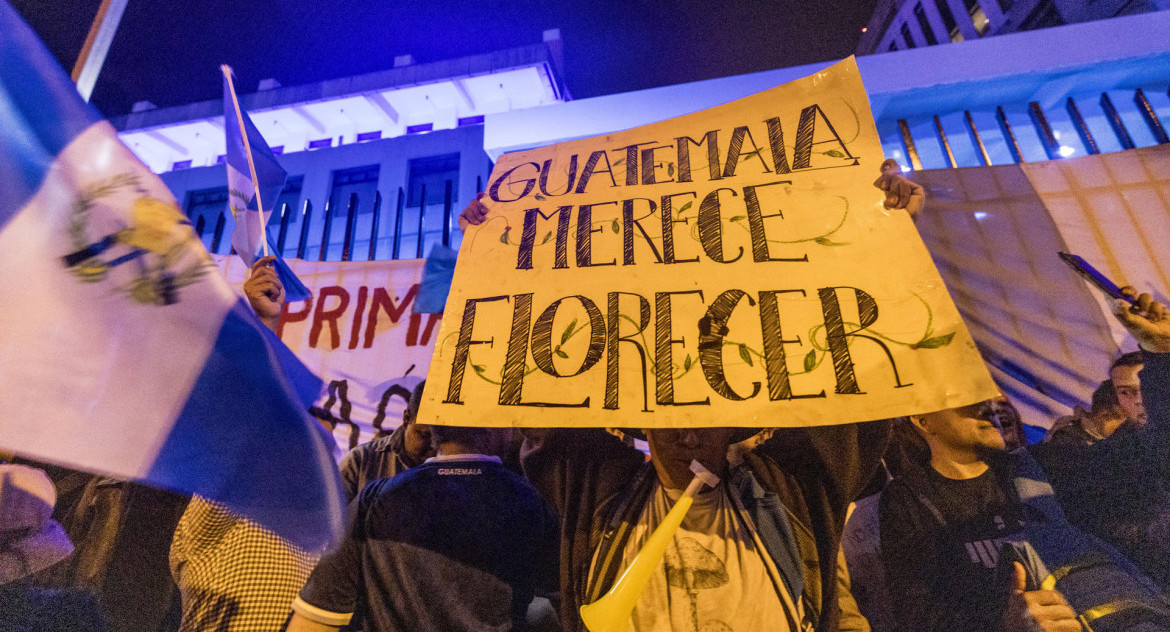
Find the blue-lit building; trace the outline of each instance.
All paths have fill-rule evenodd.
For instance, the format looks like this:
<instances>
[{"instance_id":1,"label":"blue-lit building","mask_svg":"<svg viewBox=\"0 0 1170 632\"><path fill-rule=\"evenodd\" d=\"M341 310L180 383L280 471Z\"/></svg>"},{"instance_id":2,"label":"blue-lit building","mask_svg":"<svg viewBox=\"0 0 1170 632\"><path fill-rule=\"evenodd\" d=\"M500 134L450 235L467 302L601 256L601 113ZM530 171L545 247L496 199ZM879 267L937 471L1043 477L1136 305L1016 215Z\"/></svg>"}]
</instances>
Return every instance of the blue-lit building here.
<instances>
[{"instance_id":1,"label":"blue-lit building","mask_svg":"<svg viewBox=\"0 0 1170 632\"><path fill-rule=\"evenodd\" d=\"M288 209L282 226L273 220L272 234L284 233L283 254L317 261L325 244L327 260L340 260L348 228L353 259L415 258L436 243L459 240L453 217L485 184L493 160L504 152L612 132L704 109L816 72L828 63L781 69L578 100L571 99L560 76L560 34L550 30L540 44L472 57L424 64L401 58L392 70L305 86L278 87L241 96L241 102L274 148L278 148L291 178L277 205ZM1165 125L1170 121L1170 11L1158 11L1002 35L1013 2L981 0L986 37L964 35L979 17L968 10L960 33L935 46L915 46L858 58L885 153L910 169L941 168L1038 161L1168 143ZM167 183L210 245L226 253L231 219L220 220L226 207L221 100L138 112L114 121L123 140ZM897 18L914 3L898 4L889 28L901 30ZM354 225L347 227L349 200L355 200ZM955 10L969 0L938 0ZM936 7L926 20L943 22Z\"/></svg>"}]
</instances>

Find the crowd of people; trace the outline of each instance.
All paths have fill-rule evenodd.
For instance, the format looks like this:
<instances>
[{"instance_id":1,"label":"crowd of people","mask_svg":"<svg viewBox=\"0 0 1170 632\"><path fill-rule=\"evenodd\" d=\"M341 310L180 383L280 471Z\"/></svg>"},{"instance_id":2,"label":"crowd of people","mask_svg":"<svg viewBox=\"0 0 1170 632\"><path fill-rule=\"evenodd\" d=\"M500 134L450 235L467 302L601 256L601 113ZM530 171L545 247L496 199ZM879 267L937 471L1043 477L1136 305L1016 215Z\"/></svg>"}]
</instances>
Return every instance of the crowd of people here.
<instances>
[{"instance_id":1,"label":"crowd of people","mask_svg":"<svg viewBox=\"0 0 1170 632\"><path fill-rule=\"evenodd\" d=\"M342 543L324 553L304 551L219 503L26 463L0 465L0 631L80 630L249 632L531 630L584 631L579 609L613 591L694 477L694 461L719 479L699 492L646 585L630 598L631 610L615 610L614 630L719 632L868 630L957 631L1170 630L1170 317L1170 310L1128 287L1113 313L1141 347L1114 362L1087 409L1055 422L1044 442L1025 446L1020 419L1003 398L901 419L798 428L576 429L523 430L426 426L415 422L425 383L414 390L398 430L353 449L339 464L350 506ZM259 260L243 289L261 320L274 329L283 303L283 287L266 259ZM882 169L893 208L904 208L917 193ZM482 223L488 211L477 199L460 216L460 225Z\"/></svg>"}]
</instances>

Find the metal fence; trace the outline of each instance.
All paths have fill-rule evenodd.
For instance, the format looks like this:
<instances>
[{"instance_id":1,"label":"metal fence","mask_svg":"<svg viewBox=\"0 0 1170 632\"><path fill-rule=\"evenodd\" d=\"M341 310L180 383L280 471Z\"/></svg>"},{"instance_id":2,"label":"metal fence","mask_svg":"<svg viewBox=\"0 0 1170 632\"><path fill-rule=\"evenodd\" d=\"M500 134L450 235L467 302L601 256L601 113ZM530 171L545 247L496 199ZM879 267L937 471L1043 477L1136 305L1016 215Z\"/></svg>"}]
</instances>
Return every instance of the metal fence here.
<instances>
[{"instance_id":1,"label":"metal fence","mask_svg":"<svg viewBox=\"0 0 1170 632\"><path fill-rule=\"evenodd\" d=\"M385 210L381 192L376 192L371 213L359 212L361 201L356 193L351 193L346 203L344 215L334 212L328 200L324 204L320 219L315 216L315 207L311 200L305 199L297 209L285 204L275 211L270 219L267 229L275 250L287 258L322 261L363 261L423 258L432 246L439 245L457 249L461 235L454 223L456 210L453 203L453 186L458 184L448 179L445 183L442 205L427 204L426 186L420 187L417 206L408 207L406 190L398 186L395 205ZM200 215L195 224L195 230L212 254L235 253L229 242L234 223L229 210L221 210L209 235L204 215ZM482 179L477 177L477 190L482 189Z\"/></svg>"},{"instance_id":2,"label":"metal fence","mask_svg":"<svg viewBox=\"0 0 1170 632\"><path fill-rule=\"evenodd\" d=\"M897 119L896 139L887 133L882 136L888 153L906 163L913 169L951 168L1027 162L1029 153L1035 158L1052 160L1077 155L1088 155L1170 142L1167 132L1145 92L1140 88L1133 91L1132 100L1136 111L1126 110L1131 122L1128 127L1113 99L1128 91L1101 92L1099 97L1081 98L1081 103L1071 96L1063 100L1064 109L1046 113L1038 101L1028 102L1026 113L1031 123L1031 131L1019 125L1025 113L996 106L993 120L990 112L966 110L942 116L935 114L929 118ZM1133 130L1136 116L1144 122L1145 130ZM930 135L937 144L938 150L924 144L930 142ZM977 124L977 119L983 120L983 130ZM1017 127L1013 128L1011 118L1016 118Z\"/></svg>"}]
</instances>

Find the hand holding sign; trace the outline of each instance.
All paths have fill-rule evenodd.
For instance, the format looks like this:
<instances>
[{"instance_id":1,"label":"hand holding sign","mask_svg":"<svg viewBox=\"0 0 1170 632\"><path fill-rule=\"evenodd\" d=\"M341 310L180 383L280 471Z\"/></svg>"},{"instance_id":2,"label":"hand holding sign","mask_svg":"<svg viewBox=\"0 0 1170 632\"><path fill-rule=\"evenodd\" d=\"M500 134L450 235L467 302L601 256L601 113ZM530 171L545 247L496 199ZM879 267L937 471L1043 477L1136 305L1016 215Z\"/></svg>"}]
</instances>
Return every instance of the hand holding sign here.
<instances>
[{"instance_id":1,"label":"hand holding sign","mask_svg":"<svg viewBox=\"0 0 1170 632\"><path fill-rule=\"evenodd\" d=\"M472 202L459 218L467 232L427 382L433 385L421 410L434 423L540 426L763 426L843 423L953 407L992 396L996 391L929 257L906 215L888 215L865 174L883 159L854 61L849 60L809 78L717 108L629 131L500 157L483 198ZM484 415L484 406L506 406L504 415Z\"/></svg>"}]
</instances>

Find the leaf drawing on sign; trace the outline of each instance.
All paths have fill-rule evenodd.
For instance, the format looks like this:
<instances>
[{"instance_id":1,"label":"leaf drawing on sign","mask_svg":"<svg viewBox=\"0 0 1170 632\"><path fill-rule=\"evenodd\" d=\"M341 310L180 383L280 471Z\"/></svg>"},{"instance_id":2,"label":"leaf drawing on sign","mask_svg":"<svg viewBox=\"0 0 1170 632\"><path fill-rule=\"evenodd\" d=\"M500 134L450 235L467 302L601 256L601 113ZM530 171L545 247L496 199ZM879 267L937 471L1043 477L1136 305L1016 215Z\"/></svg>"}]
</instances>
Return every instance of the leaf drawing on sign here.
<instances>
[{"instance_id":1,"label":"leaf drawing on sign","mask_svg":"<svg viewBox=\"0 0 1170 632\"><path fill-rule=\"evenodd\" d=\"M804 372L808 373L817 367L817 355L815 350L811 350L805 355L803 364Z\"/></svg>"},{"instance_id":2,"label":"leaf drawing on sign","mask_svg":"<svg viewBox=\"0 0 1170 632\"><path fill-rule=\"evenodd\" d=\"M738 349L741 359L750 366L752 366L753 362L747 346L744 344L740 344Z\"/></svg>"},{"instance_id":3,"label":"leaf drawing on sign","mask_svg":"<svg viewBox=\"0 0 1170 632\"><path fill-rule=\"evenodd\" d=\"M566 343L575 332L573 331L578 321L575 317L569 324L566 328L561 337L560 344L562 345Z\"/></svg>"},{"instance_id":4,"label":"leaf drawing on sign","mask_svg":"<svg viewBox=\"0 0 1170 632\"><path fill-rule=\"evenodd\" d=\"M699 591L722 587L729 583L729 576L722 560L691 537L684 537L675 541L665 554L664 563L668 584L686 591L691 607L691 614L694 630L699 631L698 600Z\"/></svg>"},{"instance_id":5,"label":"leaf drawing on sign","mask_svg":"<svg viewBox=\"0 0 1170 632\"><path fill-rule=\"evenodd\" d=\"M546 234L542 239L542 240L539 245L543 245L546 243L551 239L552 235L552 231L550 231L546 233Z\"/></svg>"},{"instance_id":6,"label":"leaf drawing on sign","mask_svg":"<svg viewBox=\"0 0 1170 632\"><path fill-rule=\"evenodd\" d=\"M611 224L611 229L614 234L620 234L620 225L617 219L614 219Z\"/></svg>"},{"instance_id":7,"label":"leaf drawing on sign","mask_svg":"<svg viewBox=\"0 0 1170 632\"><path fill-rule=\"evenodd\" d=\"M693 206L693 201L689 201L679 208L676 214L676 219L682 217L682 214Z\"/></svg>"},{"instance_id":8,"label":"leaf drawing on sign","mask_svg":"<svg viewBox=\"0 0 1170 632\"><path fill-rule=\"evenodd\" d=\"M837 246L848 245L849 242L840 242L828 239L843 227L849 215L850 208L848 199L843 196L833 196L842 201L844 206L844 210L838 223L832 228L826 232L818 235L791 240L766 239L768 243L781 244L795 244L812 242L824 246ZM745 231L749 231L749 227L734 217L741 217L736 216L725 221L734 222ZM697 232L694 237L697 241Z\"/></svg>"},{"instance_id":9,"label":"leaf drawing on sign","mask_svg":"<svg viewBox=\"0 0 1170 632\"><path fill-rule=\"evenodd\" d=\"M546 198L542 195L538 193L539 194L534 194L534 198L538 201L546 201Z\"/></svg>"},{"instance_id":10,"label":"leaf drawing on sign","mask_svg":"<svg viewBox=\"0 0 1170 632\"><path fill-rule=\"evenodd\" d=\"M933 329L933 311L928 302L915 292L914 297L921 303L926 311L927 321L922 335L916 342L908 342L895 339L871 328L865 328L866 335L879 339L887 343L907 347L914 350L943 348L951 344L956 332L952 332L935 336ZM808 335L810 345L814 348L804 357L804 371L791 374L798 375L811 372L829 355L827 340L818 340L818 335L825 331L825 325L822 323L811 328ZM860 323L844 321L843 326L861 330ZM846 337L846 344L852 344L852 337Z\"/></svg>"},{"instance_id":11,"label":"leaf drawing on sign","mask_svg":"<svg viewBox=\"0 0 1170 632\"><path fill-rule=\"evenodd\" d=\"M503 232L499 238L500 243L517 246L520 244L512 244L509 238L511 226L504 217L500 215L487 218L484 222L477 227L469 227L471 238L470 243L466 246L469 252L473 250L478 237L486 231L488 226L498 221L504 222L505 227Z\"/></svg>"},{"instance_id":12,"label":"leaf drawing on sign","mask_svg":"<svg viewBox=\"0 0 1170 632\"><path fill-rule=\"evenodd\" d=\"M647 358L648 363L651 371L654 375L659 375L661 372L670 374L674 380L679 379L696 366L689 353L681 365L677 366L660 367L654 358ZM619 319L627 321L635 327L639 327L639 324L632 318L626 314L619 312ZM644 348L651 348L647 342L645 330L643 329L638 335Z\"/></svg>"},{"instance_id":13,"label":"leaf drawing on sign","mask_svg":"<svg viewBox=\"0 0 1170 632\"><path fill-rule=\"evenodd\" d=\"M932 349L944 347L950 344L955 334L952 332L948 334L926 338L910 346L914 349Z\"/></svg>"}]
</instances>

